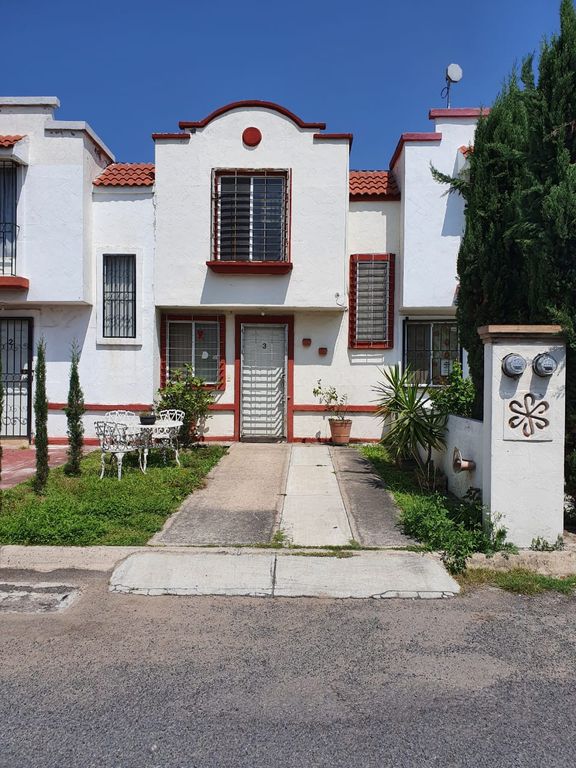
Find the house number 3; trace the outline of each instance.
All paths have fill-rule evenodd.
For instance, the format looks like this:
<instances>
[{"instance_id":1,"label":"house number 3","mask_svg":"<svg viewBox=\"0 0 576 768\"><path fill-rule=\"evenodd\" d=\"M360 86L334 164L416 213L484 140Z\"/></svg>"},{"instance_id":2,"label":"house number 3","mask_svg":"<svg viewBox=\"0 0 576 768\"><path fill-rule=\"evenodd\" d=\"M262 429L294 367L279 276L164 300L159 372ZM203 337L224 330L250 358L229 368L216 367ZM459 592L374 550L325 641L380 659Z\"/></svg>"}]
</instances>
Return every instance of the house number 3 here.
<instances>
[{"instance_id":1,"label":"house number 3","mask_svg":"<svg viewBox=\"0 0 576 768\"><path fill-rule=\"evenodd\" d=\"M266 349L267 348L267 344L265 343L262 344L262 349Z\"/></svg>"}]
</instances>

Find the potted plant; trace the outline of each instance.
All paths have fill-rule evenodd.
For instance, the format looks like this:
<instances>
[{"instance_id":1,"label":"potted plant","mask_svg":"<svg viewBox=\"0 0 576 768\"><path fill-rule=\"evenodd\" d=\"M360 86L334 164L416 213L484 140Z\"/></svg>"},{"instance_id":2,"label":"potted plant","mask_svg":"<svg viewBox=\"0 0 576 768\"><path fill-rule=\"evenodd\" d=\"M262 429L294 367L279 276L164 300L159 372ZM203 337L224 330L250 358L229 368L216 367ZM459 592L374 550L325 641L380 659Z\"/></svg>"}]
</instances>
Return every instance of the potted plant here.
<instances>
[{"instance_id":1,"label":"potted plant","mask_svg":"<svg viewBox=\"0 0 576 768\"><path fill-rule=\"evenodd\" d=\"M151 425L155 424L156 420L156 414L152 411L144 411L139 413L140 425Z\"/></svg>"},{"instance_id":2,"label":"potted plant","mask_svg":"<svg viewBox=\"0 0 576 768\"><path fill-rule=\"evenodd\" d=\"M313 395L319 399L329 413L334 414L329 419L332 442L337 445L347 445L350 440L350 436L352 420L347 418L347 412L348 400L347 395L339 395L335 387L331 386L323 387L321 380L318 380L317 386L313 390Z\"/></svg>"}]
</instances>

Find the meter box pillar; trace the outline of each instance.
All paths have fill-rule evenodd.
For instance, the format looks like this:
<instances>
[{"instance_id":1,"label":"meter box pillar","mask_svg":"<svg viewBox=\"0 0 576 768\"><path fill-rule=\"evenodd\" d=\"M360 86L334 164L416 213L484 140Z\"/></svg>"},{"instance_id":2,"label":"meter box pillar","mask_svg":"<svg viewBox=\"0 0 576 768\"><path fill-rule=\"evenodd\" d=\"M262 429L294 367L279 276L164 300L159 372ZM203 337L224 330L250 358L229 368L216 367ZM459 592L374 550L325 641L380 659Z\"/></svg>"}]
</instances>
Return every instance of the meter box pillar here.
<instances>
[{"instance_id":1,"label":"meter box pillar","mask_svg":"<svg viewBox=\"0 0 576 768\"><path fill-rule=\"evenodd\" d=\"M495 527L506 527L508 540L520 547L529 547L537 536L553 544L563 532L564 487L565 345L559 325L491 325L480 328L478 332L484 343L484 403L482 495L486 511Z\"/></svg>"}]
</instances>

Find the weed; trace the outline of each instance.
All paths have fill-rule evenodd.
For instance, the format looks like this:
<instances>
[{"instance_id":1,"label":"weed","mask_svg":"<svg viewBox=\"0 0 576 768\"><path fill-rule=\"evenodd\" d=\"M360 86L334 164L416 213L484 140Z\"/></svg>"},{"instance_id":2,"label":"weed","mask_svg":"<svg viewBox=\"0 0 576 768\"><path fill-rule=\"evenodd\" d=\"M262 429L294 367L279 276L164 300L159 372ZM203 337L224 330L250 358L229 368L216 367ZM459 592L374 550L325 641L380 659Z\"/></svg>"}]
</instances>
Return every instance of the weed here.
<instances>
[{"instance_id":1,"label":"weed","mask_svg":"<svg viewBox=\"0 0 576 768\"><path fill-rule=\"evenodd\" d=\"M549 543L546 539L539 537L534 538L531 543L530 550L547 552L555 551L559 551L564 549L564 540L562 536L558 535L555 543L553 544Z\"/></svg>"},{"instance_id":2,"label":"weed","mask_svg":"<svg viewBox=\"0 0 576 768\"><path fill-rule=\"evenodd\" d=\"M469 569L464 573L460 574L456 577L464 591L481 586L493 586L513 593L525 595L534 595L548 591L552 591L567 595L572 595L576 586L576 576L571 576L564 578L558 578L542 575L526 569L519 568L508 571L497 571L483 568L481 569Z\"/></svg>"},{"instance_id":3,"label":"weed","mask_svg":"<svg viewBox=\"0 0 576 768\"><path fill-rule=\"evenodd\" d=\"M392 463L382 446L367 446L361 449L364 456L368 458L393 494L401 511L400 522L405 533L421 542L426 549L440 551L444 563L451 573L459 573L465 570L467 560L475 551L490 555L497 551L514 551L514 547L505 542L506 530L493 524L486 529L482 523L482 506L478 501L452 500L437 492L428 491L417 484L412 473L400 469Z\"/></svg>"},{"instance_id":4,"label":"weed","mask_svg":"<svg viewBox=\"0 0 576 768\"><path fill-rule=\"evenodd\" d=\"M303 551L294 551L290 552L290 556L313 557L322 557L345 558L350 558L355 556L350 550L325 550Z\"/></svg>"}]
</instances>

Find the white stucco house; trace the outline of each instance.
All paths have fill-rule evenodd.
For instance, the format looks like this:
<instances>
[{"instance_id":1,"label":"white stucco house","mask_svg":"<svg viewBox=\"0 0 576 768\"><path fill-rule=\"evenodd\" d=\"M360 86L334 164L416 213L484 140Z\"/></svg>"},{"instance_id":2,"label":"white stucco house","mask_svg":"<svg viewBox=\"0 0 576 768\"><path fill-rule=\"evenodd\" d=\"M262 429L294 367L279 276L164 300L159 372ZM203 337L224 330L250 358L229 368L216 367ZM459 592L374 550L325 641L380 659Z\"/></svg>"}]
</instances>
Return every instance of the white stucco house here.
<instances>
[{"instance_id":1,"label":"white stucco house","mask_svg":"<svg viewBox=\"0 0 576 768\"><path fill-rule=\"evenodd\" d=\"M353 440L378 439L382 427L374 416L374 387L381 367L408 361L424 381L441 384L461 354L455 324L456 258L463 227L463 201L432 180L430 164L451 175L462 167L480 109L431 110L432 132L403 134L386 170L351 171L348 164L352 135L327 133L322 122L306 122L276 103L249 101L228 104L201 120L180 122L178 133L153 134L156 163L116 163L113 154L86 123L55 120L58 99L51 97L0 97L0 336L6 398L1 433L7 437L32 437L32 359L39 338L46 339L50 441L66 442L65 404L72 342L81 347L80 375L87 407L86 436L94 438L93 422L107 409L150 409L159 386L179 367L189 362L215 391L215 404L203 434L204 440L283 439L290 441L326 439L329 434L326 413L311 392L319 378L349 396Z\"/></svg>"}]
</instances>

